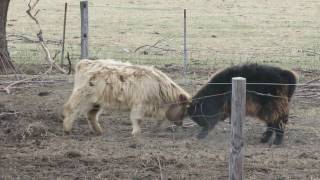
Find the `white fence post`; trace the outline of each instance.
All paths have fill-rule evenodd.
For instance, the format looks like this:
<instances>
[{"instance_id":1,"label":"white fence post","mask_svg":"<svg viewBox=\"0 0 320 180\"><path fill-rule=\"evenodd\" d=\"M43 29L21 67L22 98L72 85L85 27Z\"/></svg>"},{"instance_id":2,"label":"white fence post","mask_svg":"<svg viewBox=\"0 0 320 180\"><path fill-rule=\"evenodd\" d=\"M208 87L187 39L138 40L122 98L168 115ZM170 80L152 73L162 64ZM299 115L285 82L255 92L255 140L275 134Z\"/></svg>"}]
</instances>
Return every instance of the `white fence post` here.
<instances>
[{"instance_id":1,"label":"white fence post","mask_svg":"<svg viewBox=\"0 0 320 180\"><path fill-rule=\"evenodd\" d=\"M88 53L88 1L80 1L81 17L81 59L85 59L88 58L89 54Z\"/></svg>"},{"instance_id":2,"label":"white fence post","mask_svg":"<svg viewBox=\"0 0 320 180\"><path fill-rule=\"evenodd\" d=\"M229 171L229 180L240 180L244 179L243 166L244 142L242 134L243 124L245 119L246 107L246 79L241 77L232 78L232 91L231 122L231 143L230 148Z\"/></svg>"}]
</instances>

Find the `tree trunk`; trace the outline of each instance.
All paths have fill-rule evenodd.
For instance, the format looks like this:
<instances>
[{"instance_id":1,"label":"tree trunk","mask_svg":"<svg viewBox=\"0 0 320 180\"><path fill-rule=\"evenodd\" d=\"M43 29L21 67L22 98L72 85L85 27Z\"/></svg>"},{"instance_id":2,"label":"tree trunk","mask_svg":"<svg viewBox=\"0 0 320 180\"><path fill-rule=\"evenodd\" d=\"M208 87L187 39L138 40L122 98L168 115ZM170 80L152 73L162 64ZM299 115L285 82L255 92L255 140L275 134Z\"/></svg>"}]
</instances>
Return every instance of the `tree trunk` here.
<instances>
[{"instance_id":1,"label":"tree trunk","mask_svg":"<svg viewBox=\"0 0 320 180\"><path fill-rule=\"evenodd\" d=\"M6 31L6 25L8 8L10 0L0 0L0 74L4 74L15 73L15 69L11 61L11 59L7 48Z\"/></svg>"}]
</instances>

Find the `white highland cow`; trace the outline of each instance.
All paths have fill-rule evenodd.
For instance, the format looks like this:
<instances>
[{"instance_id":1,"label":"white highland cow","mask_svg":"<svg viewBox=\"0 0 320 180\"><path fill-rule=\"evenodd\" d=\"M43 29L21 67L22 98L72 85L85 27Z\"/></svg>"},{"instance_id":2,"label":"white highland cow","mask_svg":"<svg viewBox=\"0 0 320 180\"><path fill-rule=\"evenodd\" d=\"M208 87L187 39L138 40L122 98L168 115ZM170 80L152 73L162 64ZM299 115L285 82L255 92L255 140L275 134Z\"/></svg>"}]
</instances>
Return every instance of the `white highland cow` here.
<instances>
[{"instance_id":1,"label":"white highland cow","mask_svg":"<svg viewBox=\"0 0 320 180\"><path fill-rule=\"evenodd\" d=\"M75 74L75 78L73 92L64 107L63 113L64 117L63 126L66 133L70 132L74 121L80 113L86 113L90 128L99 135L103 132L98 121L99 115L103 109L113 109L130 110L130 118L133 128L132 133L134 136L140 133L139 123L146 118L150 117L157 120L157 126L160 126L164 119L168 119L178 125L182 125L183 118L186 116L186 109L191 100L190 95L178 85L172 81L169 77L154 67L135 65L112 60L82 60L76 65Z\"/></svg>"}]
</instances>

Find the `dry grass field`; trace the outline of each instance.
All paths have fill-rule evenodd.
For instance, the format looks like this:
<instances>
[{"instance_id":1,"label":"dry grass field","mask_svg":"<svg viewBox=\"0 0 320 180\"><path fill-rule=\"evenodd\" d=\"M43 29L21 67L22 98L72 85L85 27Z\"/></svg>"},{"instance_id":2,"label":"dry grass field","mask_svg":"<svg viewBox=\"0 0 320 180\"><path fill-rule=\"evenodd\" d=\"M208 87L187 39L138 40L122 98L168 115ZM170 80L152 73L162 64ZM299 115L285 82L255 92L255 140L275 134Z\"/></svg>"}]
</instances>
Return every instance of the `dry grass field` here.
<instances>
[{"instance_id":1,"label":"dry grass field","mask_svg":"<svg viewBox=\"0 0 320 180\"><path fill-rule=\"evenodd\" d=\"M286 0L282 1L270 0L230 0L189 0L185 1L125 0L111 1L96 0L89 2L89 49L91 58L114 58L138 64L156 65L192 94L219 68L239 63L252 62L271 64L295 70L300 76L299 83L306 83L320 76L319 44L320 34L320 2L315 0ZM96 136L90 133L85 118L81 117L76 121L71 135L64 135L62 129L62 106L70 94L73 86L72 76L53 74L43 76L36 81L14 86L10 95L0 90L0 179L164 179L228 179L228 166L230 135L230 124L221 121L205 140L198 141L194 135L201 129L196 126L173 129L168 121L159 132L153 133L150 128L156 122L148 121L143 122L141 145L133 146L134 140L131 136L131 126L128 113L119 111L113 112L106 110L100 119L104 132L102 136ZM292 101L289 121L283 145L260 144L259 139L264 129L264 124L254 119L248 118L244 125L245 147L245 179L298 180L302 179L313 180L320 179L320 86L299 86ZM16 65L23 74L19 78L26 78L46 71L47 66L40 45L29 40L36 40L37 28L26 14L26 1L12 0L9 8L7 33L10 53ZM41 0L38 6L40 10L38 17L52 54L59 52L62 33L64 2L69 4L67 27L66 49L75 63L79 57L80 39L80 10L78 1L55 1ZM188 40L190 67L186 83L182 72L183 46L183 8L187 8ZM15 80L13 76L0 76L0 87L5 87L11 81ZM135 50L144 45L152 45L159 41L155 47L146 47ZM319 84L319 80L312 82ZM56 59L59 63L59 54Z\"/></svg>"}]
</instances>

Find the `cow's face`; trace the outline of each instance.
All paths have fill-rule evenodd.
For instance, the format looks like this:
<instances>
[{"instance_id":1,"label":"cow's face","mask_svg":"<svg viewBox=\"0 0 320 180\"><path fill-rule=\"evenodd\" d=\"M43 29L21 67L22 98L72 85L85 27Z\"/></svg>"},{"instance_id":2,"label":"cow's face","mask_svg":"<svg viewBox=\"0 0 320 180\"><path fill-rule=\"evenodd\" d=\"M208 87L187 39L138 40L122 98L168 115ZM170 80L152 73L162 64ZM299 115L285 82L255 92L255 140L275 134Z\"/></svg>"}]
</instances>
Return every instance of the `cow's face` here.
<instances>
[{"instance_id":1,"label":"cow's face","mask_svg":"<svg viewBox=\"0 0 320 180\"><path fill-rule=\"evenodd\" d=\"M202 131L198 134L197 138L202 138L206 137L209 131L213 129L216 124L221 120L225 119L226 118L228 114L226 112L226 104L223 102L227 102L224 97L212 97L210 98L194 98L187 110L187 113L193 121L197 123L198 125L202 127Z\"/></svg>"},{"instance_id":2,"label":"cow's face","mask_svg":"<svg viewBox=\"0 0 320 180\"><path fill-rule=\"evenodd\" d=\"M169 106L168 110L166 112L166 116L168 120L172 122L176 125L178 126L182 126L183 124L183 120L184 118L187 114L187 109L190 103L185 95L180 95L179 97L179 101L177 104L173 104Z\"/></svg>"},{"instance_id":3,"label":"cow's face","mask_svg":"<svg viewBox=\"0 0 320 180\"><path fill-rule=\"evenodd\" d=\"M206 102L204 100L197 99L193 100L189 107L188 106L187 113L193 121L197 123L200 126L206 128L208 127L208 120L206 116L207 113L205 107Z\"/></svg>"}]
</instances>

